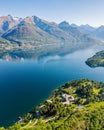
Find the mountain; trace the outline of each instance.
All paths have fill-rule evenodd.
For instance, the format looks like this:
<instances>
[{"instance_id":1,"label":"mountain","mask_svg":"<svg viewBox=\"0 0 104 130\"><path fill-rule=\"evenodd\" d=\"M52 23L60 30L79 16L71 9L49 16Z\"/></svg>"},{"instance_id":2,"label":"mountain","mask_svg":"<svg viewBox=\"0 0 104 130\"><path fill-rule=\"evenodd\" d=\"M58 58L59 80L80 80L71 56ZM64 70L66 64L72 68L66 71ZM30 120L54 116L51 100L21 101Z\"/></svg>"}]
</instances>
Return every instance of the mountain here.
<instances>
[{"instance_id":1,"label":"mountain","mask_svg":"<svg viewBox=\"0 0 104 130\"><path fill-rule=\"evenodd\" d=\"M58 25L59 27L59 28L73 36L75 39L76 37L76 42L82 44L80 43L88 45L91 44L93 44L94 41L96 44L96 42L92 37L91 39L90 35L86 35L88 34L82 32L82 31L79 30L78 26L74 27L70 25L69 24L68 22L64 21L62 22ZM80 45L79 44L79 46L80 46Z\"/></svg>"},{"instance_id":2,"label":"mountain","mask_svg":"<svg viewBox=\"0 0 104 130\"><path fill-rule=\"evenodd\" d=\"M79 26L73 23L70 25L73 27L77 27Z\"/></svg>"},{"instance_id":3,"label":"mountain","mask_svg":"<svg viewBox=\"0 0 104 130\"><path fill-rule=\"evenodd\" d=\"M6 16L1 16L0 19L0 35L4 33L8 30L10 29L19 23L20 19L21 18L14 18L10 15Z\"/></svg>"},{"instance_id":4,"label":"mountain","mask_svg":"<svg viewBox=\"0 0 104 130\"><path fill-rule=\"evenodd\" d=\"M52 42L58 44L59 42L64 45L66 45L66 44L70 46L78 44L80 45L83 42L87 42L91 40L92 43L95 40L87 36L82 33L76 28L71 26L67 23L63 22L58 25L55 23L46 21L39 18L35 16L31 16L33 17L27 17L21 22L16 26L8 31L2 35L2 37L11 41L13 41L23 43L28 43L26 42L34 43L34 45L39 44L45 43L52 44ZM68 25L65 25L66 24Z\"/></svg>"},{"instance_id":5,"label":"mountain","mask_svg":"<svg viewBox=\"0 0 104 130\"><path fill-rule=\"evenodd\" d=\"M32 43L34 46L38 45L51 43L58 42L59 42L58 39L54 38L53 40L53 37L46 33L38 27L31 23L25 22L27 21L23 21L21 22L16 26L9 30L5 33L2 35L2 37L8 40L18 43L23 44L27 44L28 42L31 46Z\"/></svg>"},{"instance_id":6,"label":"mountain","mask_svg":"<svg viewBox=\"0 0 104 130\"><path fill-rule=\"evenodd\" d=\"M13 54L11 51L9 54L10 57L12 53L12 57L15 53L15 58L18 54L18 56L21 56L22 52L26 51L25 52L26 55L24 57L24 52L22 56L24 59L30 51L31 52L33 53L29 54L30 58L32 56L52 54L64 54L70 52L96 44L100 43L101 41L95 39L81 32L78 28L78 26L74 26L74 27L68 23L69 22L64 21L59 24L57 24L54 22L49 22L45 20L39 18L35 16L30 16L23 19L15 17L8 15L9 16L4 16L0 17L1 25L1 36L2 38L7 40L7 41L11 42L11 44L18 46L18 50L16 46L16 50L13 50Z\"/></svg>"},{"instance_id":7,"label":"mountain","mask_svg":"<svg viewBox=\"0 0 104 130\"><path fill-rule=\"evenodd\" d=\"M47 33L34 24L29 21L29 22L25 20L24 20L19 23L19 24L12 28L2 35L3 38L9 41L14 45L15 45L15 44L19 46L19 47L15 49L8 53L8 56L5 55L4 57L11 57L13 58L12 59L19 58L34 58L40 56L38 55L43 55L45 52L45 54L49 53L53 53L53 52L57 51L57 47L59 49L61 45L62 44L63 44L60 40L53 36ZM11 58L8 58L10 59L11 59Z\"/></svg>"},{"instance_id":8,"label":"mountain","mask_svg":"<svg viewBox=\"0 0 104 130\"><path fill-rule=\"evenodd\" d=\"M85 25L81 25L77 28L83 33L86 34L90 34L96 30L97 29L87 24Z\"/></svg>"},{"instance_id":9,"label":"mountain","mask_svg":"<svg viewBox=\"0 0 104 130\"><path fill-rule=\"evenodd\" d=\"M65 21L61 22L58 26L59 26L59 28L73 36L77 38L83 34L76 28L78 27L74 27L70 25L69 24L69 23Z\"/></svg>"},{"instance_id":10,"label":"mountain","mask_svg":"<svg viewBox=\"0 0 104 130\"><path fill-rule=\"evenodd\" d=\"M19 121L12 126L9 127L8 130L42 130L40 129L47 130L103 130L104 126L104 85L102 82L98 82L86 79L79 79L81 80L77 80L71 81L66 83L60 87L54 90L49 98L42 103L36 107L30 112L25 115L19 119Z\"/></svg>"},{"instance_id":11,"label":"mountain","mask_svg":"<svg viewBox=\"0 0 104 130\"><path fill-rule=\"evenodd\" d=\"M50 23L44 20L42 20L35 16L31 16L33 17L28 17L26 18L16 26L13 28L9 30L5 33L2 36L2 37L11 41L19 42L21 43L25 43L25 44L29 42L35 45L38 44L44 44L42 43L49 44L64 44L64 42L71 43L74 39L73 37L65 32L59 28L58 28L57 24L53 23Z\"/></svg>"},{"instance_id":12,"label":"mountain","mask_svg":"<svg viewBox=\"0 0 104 130\"><path fill-rule=\"evenodd\" d=\"M18 45L14 44L13 44L9 41L3 38L0 38L0 59L4 58L4 56L8 55L9 52L13 50L18 48Z\"/></svg>"},{"instance_id":13,"label":"mountain","mask_svg":"<svg viewBox=\"0 0 104 130\"><path fill-rule=\"evenodd\" d=\"M88 25L82 25L76 28L78 29L78 30L85 34L87 34L91 37L95 39L102 40L103 42L104 38L104 25L102 25L99 27L95 28L87 24Z\"/></svg>"},{"instance_id":14,"label":"mountain","mask_svg":"<svg viewBox=\"0 0 104 130\"><path fill-rule=\"evenodd\" d=\"M58 39L62 41L63 42L68 42L68 40L70 44L71 42L71 41L75 40L74 39L73 37L65 32L59 28L57 24L53 22L49 22L41 19L35 16L33 16L34 24L40 28L42 30L49 34L49 35L53 36Z\"/></svg>"},{"instance_id":15,"label":"mountain","mask_svg":"<svg viewBox=\"0 0 104 130\"><path fill-rule=\"evenodd\" d=\"M94 31L92 31L94 32L90 35L98 39L103 40L104 40L104 25L103 25L99 27Z\"/></svg>"}]
</instances>

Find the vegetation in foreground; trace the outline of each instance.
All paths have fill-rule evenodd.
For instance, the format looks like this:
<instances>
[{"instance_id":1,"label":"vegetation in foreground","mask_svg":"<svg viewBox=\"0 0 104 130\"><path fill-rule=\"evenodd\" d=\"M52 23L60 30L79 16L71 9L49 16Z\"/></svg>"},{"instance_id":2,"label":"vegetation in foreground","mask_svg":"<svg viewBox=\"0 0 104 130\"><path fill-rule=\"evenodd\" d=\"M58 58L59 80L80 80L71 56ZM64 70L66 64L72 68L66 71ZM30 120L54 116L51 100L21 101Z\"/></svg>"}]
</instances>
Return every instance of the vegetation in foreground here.
<instances>
[{"instance_id":1,"label":"vegetation in foreground","mask_svg":"<svg viewBox=\"0 0 104 130\"><path fill-rule=\"evenodd\" d=\"M101 51L97 53L92 57L87 59L86 64L91 67L100 67L100 66L104 67L104 51Z\"/></svg>"},{"instance_id":2,"label":"vegetation in foreground","mask_svg":"<svg viewBox=\"0 0 104 130\"><path fill-rule=\"evenodd\" d=\"M69 82L53 91L49 99L45 101L23 117L16 123L8 128L4 129L5 128L1 128L0 130L42 130L40 129L47 130L104 130L104 85L101 81L100 83L86 79L82 79L80 80L76 80Z\"/></svg>"}]
</instances>

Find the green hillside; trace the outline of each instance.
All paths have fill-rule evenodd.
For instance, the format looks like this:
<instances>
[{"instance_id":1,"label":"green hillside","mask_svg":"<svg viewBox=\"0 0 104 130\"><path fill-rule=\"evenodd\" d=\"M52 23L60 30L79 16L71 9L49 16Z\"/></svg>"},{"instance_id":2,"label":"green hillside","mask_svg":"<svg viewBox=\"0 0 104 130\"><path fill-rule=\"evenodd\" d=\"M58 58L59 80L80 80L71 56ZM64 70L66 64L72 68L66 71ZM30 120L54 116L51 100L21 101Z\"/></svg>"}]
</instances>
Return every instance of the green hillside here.
<instances>
[{"instance_id":1,"label":"green hillside","mask_svg":"<svg viewBox=\"0 0 104 130\"><path fill-rule=\"evenodd\" d=\"M104 67L104 51L101 51L95 54L95 55L90 58L87 59L86 64L91 67L100 67L100 66Z\"/></svg>"},{"instance_id":2,"label":"green hillside","mask_svg":"<svg viewBox=\"0 0 104 130\"><path fill-rule=\"evenodd\" d=\"M80 80L76 80L69 82L53 91L50 97L45 101L38 106L33 110L21 118L20 119L17 123L6 129L9 130L42 130L40 129L47 130L104 130L104 85L101 81L100 83L86 79L82 79Z\"/></svg>"},{"instance_id":3,"label":"green hillside","mask_svg":"<svg viewBox=\"0 0 104 130\"><path fill-rule=\"evenodd\" d=\"M8 53L14 49L18 48L18 45L14 44L13 44L9 41L5 39L1 38L0 39L0 58L2 58L7 55L8 55Z\"/></svg>"}]
</instances>

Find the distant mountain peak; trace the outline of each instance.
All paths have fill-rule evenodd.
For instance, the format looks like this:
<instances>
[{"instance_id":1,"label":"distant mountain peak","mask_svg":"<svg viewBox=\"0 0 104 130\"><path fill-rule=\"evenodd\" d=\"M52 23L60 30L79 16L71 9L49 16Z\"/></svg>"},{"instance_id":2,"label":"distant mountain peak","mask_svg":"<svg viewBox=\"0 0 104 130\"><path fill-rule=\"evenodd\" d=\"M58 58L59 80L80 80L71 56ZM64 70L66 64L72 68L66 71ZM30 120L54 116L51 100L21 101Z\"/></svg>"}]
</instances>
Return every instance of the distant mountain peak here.
<instances>
[{"instance_id":1,"label":"distant mountain peak","mask_svg":"<svg viewBox=\"0 0 104 130\"><path fill-rule=\"evenodd\" d=\"M14 17L12 18L16 21L22 21L23 19L18 17Z\"/></svg>"},{"instance_id":2,"label":"distant mountain peak","mask_svg":"<svg viewBox=\"0 0 104 130\"><path fill-rule=\"evenodd\" d=\"M0 19L0 35L1 35L16 25L20 22L18 18L18 20L14 18L10 15L6 15L8 16L1 16Z\"/></svg>"},{"instance_id":3,"label":"distant mountain peak","mask_svg":"<svg viewBox=\"0 0 104 130\"><path fill-rule=\"evenodd\" d=\"M78 27L78 28L81 32L86 34L90 34L94 31L95 31L96 28L93 27L88 24L83 25L83 24Z\"/></svg>"},{"instance_id":4,"label":"distant mountain peak","mask_svg":"<svg viewBox=\"0 0 104 130\"><path fill-rule=\"evenodd\" d=\"M79 26L73 23L70 25L73 27L77 27Z\"/></svg>"},{"instance_id":5,"label":"distant mountain peak","mask_svg":"<svg viewBox=\"0 0 104 130\"><path fill-rule=\"evenodd\" d=\"M59 23L60 28L61 26L68 27L70 26L68 22L66 21L61 21L63 22Z\"/></svg>"},{"instance_id":6,"label":"distant mountain peak","mask_svg":"<svg viewBox=\"0 0 104 130\"><path fill-rule=\"evenodd\" d=\"M98 27L98 29L102 30L103 29L104 31L104 25L100 25L102 26Z\"/></svg>"},{"instance_id":7,"label":"distant mountain peak","mask_svg":"<svg viewBox=\"0 0 104 130\"><path fill-rule=\"evenodd\" d=\"M56 25L56 23L54 22L50 22L42 19L36 16L32 16L34 19L35 24L36 23L40 22L52 25Z\"/></svg>"},{"instance_id":8,"label":"distant mountain peak","mask_svg":"<svg viewBox=\"0 0 104 130\"><path fill-rule=\"evenodd\" d=\"M28 16L30 17L27 17L23 20L26 22L30 24L34 24L34 20L33 16Z\"/></svg>"},{"instance_id":9,"label":"distant mountain peak","mask_svg":"<svg viewBox=\"0 0 104 130\"><path fill-rule=\"evenodd\" d=\"M87 24L81 24L83 25L79 25L82 26L90 26Z\"/></svg>"}]
</instances>

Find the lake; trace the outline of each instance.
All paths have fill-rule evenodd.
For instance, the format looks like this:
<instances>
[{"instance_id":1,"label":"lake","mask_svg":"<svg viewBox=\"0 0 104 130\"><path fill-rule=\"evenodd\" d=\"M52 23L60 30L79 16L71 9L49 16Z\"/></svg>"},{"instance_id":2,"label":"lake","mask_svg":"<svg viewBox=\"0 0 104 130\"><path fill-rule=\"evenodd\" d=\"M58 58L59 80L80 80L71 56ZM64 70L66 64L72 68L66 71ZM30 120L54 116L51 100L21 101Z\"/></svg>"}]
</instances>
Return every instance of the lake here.
<instances>
[{"instance_id":1,"label":"lake","mask_svg":"<svg viewBox=\"0 0 104 130\"><path fill-rule=\"evenodd\" d=\"M7 126L11 124L15 121L17 121L17 118L28 112L34 108L37 105L44 100L51 94L52 90L68 81L76 79L84 78L88 78L93 80L102 81L104 82L104 69L103 67L93 68L88 67L85 63L86 60L96 52L103 49L102 47L96 47L98 46L87 49L74 52L65 56L48 56L43 58L38 61L39 60L34 60L14 61L16 62L0 60L0 126Z\"/></svg>"}]
</instances>

